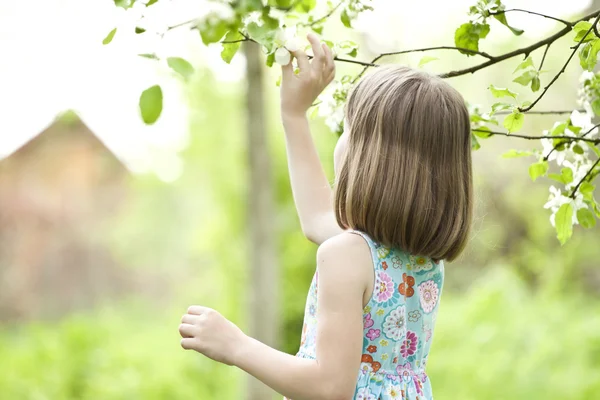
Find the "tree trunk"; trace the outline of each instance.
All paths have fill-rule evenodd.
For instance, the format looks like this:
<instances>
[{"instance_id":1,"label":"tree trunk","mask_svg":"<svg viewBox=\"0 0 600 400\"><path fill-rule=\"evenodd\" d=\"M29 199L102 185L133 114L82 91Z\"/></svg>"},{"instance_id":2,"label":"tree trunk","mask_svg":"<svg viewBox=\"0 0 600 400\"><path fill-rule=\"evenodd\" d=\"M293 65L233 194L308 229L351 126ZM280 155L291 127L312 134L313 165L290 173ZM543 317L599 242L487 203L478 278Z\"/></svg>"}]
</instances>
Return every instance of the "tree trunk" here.
<instances>
[{"instance_id":1,"label":"tree trunk","mask_svg":"<svg viewBox=\"0 0 600 400\"><path fill-rule=\"evenodd\" d=\"M249 171L248 214L250 266L250 285L248 293L249 335L271 346L277 346L279 297L278 292L279 275L276 263L273 218L274 211L271 166L271 161L268 149L265 119L263 84L263 68L260 48L256 43L244 42L243 47L247 62L247 84L246 103ZM246 400L267 400L273 398L274 392L253 377L249 376Z\"/></svg>"}]
</instances>

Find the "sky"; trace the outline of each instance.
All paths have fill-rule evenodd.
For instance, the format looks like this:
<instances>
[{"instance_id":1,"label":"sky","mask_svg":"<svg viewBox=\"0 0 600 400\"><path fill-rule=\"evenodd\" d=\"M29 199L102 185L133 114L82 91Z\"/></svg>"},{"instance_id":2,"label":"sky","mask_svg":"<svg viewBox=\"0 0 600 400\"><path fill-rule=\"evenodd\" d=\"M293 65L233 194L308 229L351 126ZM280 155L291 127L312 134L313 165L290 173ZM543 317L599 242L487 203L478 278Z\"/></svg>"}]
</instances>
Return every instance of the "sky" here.
<instances>
[{"instance_id":1,"label":"sky","mask_svg":"<svg viewBox=\"0 0 600 400\"><path fill-rule=\"evenodd\" d=\"M218 80L231 81L243 80L245 64L242 54L238 54L229 66L220 59L220 46L203 46L197 33L184 28L171 30L163 37L148 33L136 35L133 31L144 7L126 11L115 6L111 0L31 0L27 1L0 1L0 159L11 154L53 122L56 117L67 110L74 110L82 120L133 173L154 173L165 182L176 180L184 167L178 154L186 146L189 133L189 111L182 82L164 63L138 57L138 53L155 53L162 58L178 56L188 59L192 64L211 68ZM374 0L375 12L363 15L355 26L366 35L369 50L377 53L401 48L429 46L445 41L459 24L466 21L466 12L474 0L432 0L426 1L392 0ZM151 32L198 17L206 10L206 0L162 0L147 10L145 27ZM541 0L506 0L507 8L518 7L557 16L568 16L580 13L589 7L590 0L553 1ZM139 116L138 101L141 90L158 83L164 90L164 110L158 121L150 126L144 124ZM557 27L549 20L520 13L511 13L510 18L512 25L527 28L522 40L538 37ZM510 32L505 28L489 38L489 46L510 36ZM112 43L105 47L101 40L116 26L117 32Z\"/></svg>"}]
</instances>

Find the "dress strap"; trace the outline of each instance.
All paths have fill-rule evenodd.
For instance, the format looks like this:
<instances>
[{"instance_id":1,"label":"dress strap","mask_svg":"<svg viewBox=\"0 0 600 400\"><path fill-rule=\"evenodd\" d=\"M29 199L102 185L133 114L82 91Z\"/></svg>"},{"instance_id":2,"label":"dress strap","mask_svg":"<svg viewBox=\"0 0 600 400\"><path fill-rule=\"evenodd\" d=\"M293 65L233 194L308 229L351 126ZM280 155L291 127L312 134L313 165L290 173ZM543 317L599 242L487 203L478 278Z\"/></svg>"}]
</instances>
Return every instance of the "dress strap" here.
<instances>
[{"instance_id":1,"label":"dress strap","mask_svg":"<svg viewBox=\"0 0 600 400\"><path fill-rule=\"evenodd\" d=\"M371 253L374 270L378 270L379 258L377 253L377 249L381 246L373 240L369 235L364 232L357 230L351 229L347 231L350 233L356 234L362 237L367 243L369 247Z\"/></svg>"}]
</instances>

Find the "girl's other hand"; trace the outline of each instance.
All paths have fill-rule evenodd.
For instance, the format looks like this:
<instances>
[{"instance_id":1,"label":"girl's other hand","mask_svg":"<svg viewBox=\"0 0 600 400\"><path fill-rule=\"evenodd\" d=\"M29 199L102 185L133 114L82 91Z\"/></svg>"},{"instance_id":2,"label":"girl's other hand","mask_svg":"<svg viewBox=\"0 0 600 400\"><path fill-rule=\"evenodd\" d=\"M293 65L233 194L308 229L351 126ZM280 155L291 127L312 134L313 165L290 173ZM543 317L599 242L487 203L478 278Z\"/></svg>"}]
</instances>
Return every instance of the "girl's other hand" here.
<instances>
[{"instance_id":1,"label":"girl's other hand","mask_svg":"<svg viewBox=\"0 0 600 400\"><path fill-rule=\"evenodd\" d=\"M248 338L239 328L216 311L206 307L198 306L191 306L182 318L179 330L181 337L181 346L187 350L194 350L216 361L229 365L233 365L236 355L242 347L244 342Z\"/></svg>"},{"instance_id":2,"label":"girl's other hand","mask_svg":"<svg viewBox=\"0 0 600 400\"><path fill-rule=\"evenodd\" d=\"M305 116L308 109L311 106L318 96L335 77L335 67L332 50L325 44L320 42L316 36L311 33L307 37L312 47L314 58L310 62L307 54L301 49L291 53L297 60L299 71L298 75L294 73L292 62L282 67L281 100L281 104L282 116Z\"/></svg>"}]
</instances>

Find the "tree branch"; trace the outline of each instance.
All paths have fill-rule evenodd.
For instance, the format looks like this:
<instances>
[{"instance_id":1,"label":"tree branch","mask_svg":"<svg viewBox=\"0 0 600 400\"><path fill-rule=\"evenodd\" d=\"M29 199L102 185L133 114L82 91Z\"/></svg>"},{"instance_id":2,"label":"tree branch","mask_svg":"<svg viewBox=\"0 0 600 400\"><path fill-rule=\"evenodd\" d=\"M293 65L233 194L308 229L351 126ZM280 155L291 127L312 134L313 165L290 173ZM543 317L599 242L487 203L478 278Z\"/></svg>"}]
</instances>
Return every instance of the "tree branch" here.
<instances>
[{"instance_id":1,"label":"tree branch","mask_svg":"<svg viewBox=\"0 0 600 400\"><path fill-rule=\"evenodd\" d=\"M512 134L507 132L491 131L476 128L471 130L493 135L496 135L510 137L514 137L529 140L552 139L567 139L575 141L582 141L591 143L596 144L600 143L600 139L591 139L583 137L575 137L563 135L552 136L544 135L535 136L527 135Z\"/></svg>"},{"instance_id":2,"label":"tree branch","mask_svg":"<svg viewBox=\"0 0 600 400\"><path fill-rule=\"evenodd\" d=\"M496 12L490 12L489 14L493 16L493 15L497 15L504 14L510 12L522 12L530 14L539 16L560 22L566 25L567 26L572 28L573 24L571 22L558 18L543 14L527 10L521 9L509 9L505 10Z\"/></svg>"},{"instance_id":3,"label":"tree branch","mask_svg":"<svg viewBox=\"0 0 600 400\"><path fill-rule=\"evenodd\" d=\"M566 114L570 114L575 110L559 110L555 111L551 110L543 110L541 111L528 111L527 114L530 115L553 115ZM514 112L510 111L499 111L494 114L499 115L506 115L511 114ZM582 112L586 111L584 110L578 110L576 111Z\"/></svg>"},{"instance_id":4,"label":"tree branch","mask_svg":"<svg viewBox=\"0 0 600 400\"><path fill-rule=\"evenodd\" d=\"M600 19L600 14L598 14L595 19L591 26L586 33L582 38L577 44L573 50L571 54L561 69L554 77L544 89L540 95L528 106L524 108L519 108L519 111L524 112L531 110L541 99L547 92L552 85L557 81L560 76L566 69L566 68L587 36L593 29Z\"/></svg>"},{"instance_id":5,"label":"tree branch","mask_svg":"<svg viewBox=\"0 0 600 400\"><path fill-rule=\"evenodd\" d=\"M551 43L550 43L546 45L538 70L539 71L541 71L543 67L544 62L546 58L546 56L551 45Z\"/></svg>"},{"instance_id":6,"label":"tree branch","mask_svg":"<svg viewBox=\"0 0 600 400\"><path fill-rule=\"evenodd\" d=\"M519 55L528 55L532 52L543 46L551 44L560 38L571 32L571 27L567 26L556 33L544 39L529 46L518 49L496 57L492 60L489 60L483 63L464 69L452 71L438 75L442 78L450 78L473 73L487 67ZM581 21L585 21L600 16L600 9L592 13L587 15L580 19L571 23L573 25Z\"/></svg>"},{"instance_id":7,"label":"tree branch","mask_svg":"<svg viewBox=\"0 0 600 400\"><path fill-rule=\"evenodd\" d=\"M544 161L547 161L551 154L558 149L559 146L565 142L561 143L557 143L545 157L544 155ZM600 127L600 124L596 124L582 135L581 138L584 138L594 130Z\"/></svg>"},{"instance_id":8,"label":"tree branch","mask_svg":"<svg viewBox=\"0 0 600 400\"><path fill-rule=\"evenodd\" d=\"M586 174L578 183L574 188L571 193L570 197L575 200L575 196L577 192L577 191L581 185L581 184L587 180L588 176L590 176L595 168L600 162L600 158L599 157L596 161L588 171Z\"/></svg>"},{"instance_id":9,"label":"tree branch","mask_svg":"<svg viewBox=\"0 0 600 400\"><path fill-rule=\"evenodd\" d=\"M305 23L299 24L297 25L312 27L324 21L333 15L337 10L346 0L341 0L337 5L330 10L327 14L320 18L309 23Z\"/></svg>"}]
</instances>

